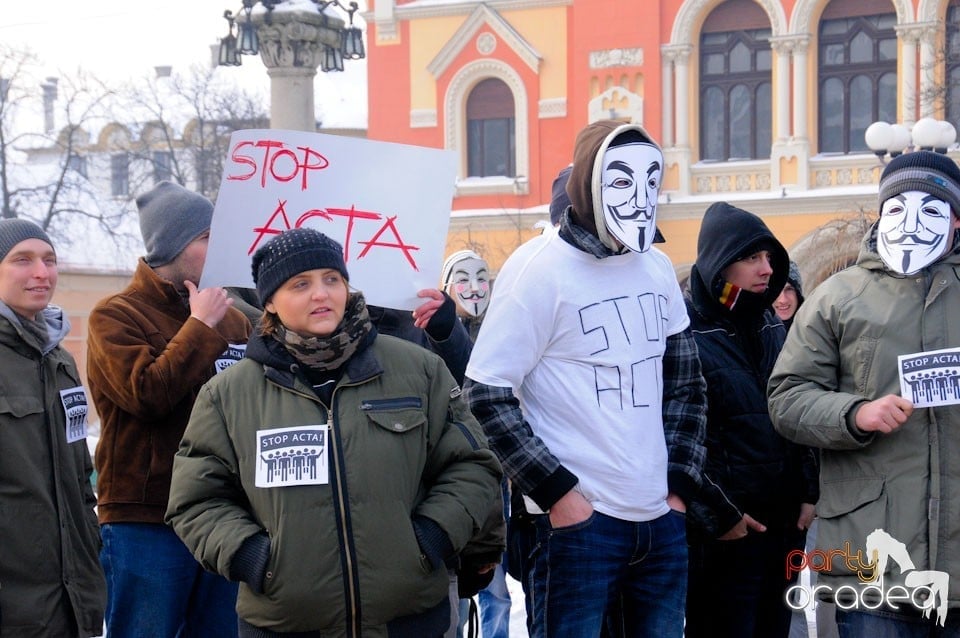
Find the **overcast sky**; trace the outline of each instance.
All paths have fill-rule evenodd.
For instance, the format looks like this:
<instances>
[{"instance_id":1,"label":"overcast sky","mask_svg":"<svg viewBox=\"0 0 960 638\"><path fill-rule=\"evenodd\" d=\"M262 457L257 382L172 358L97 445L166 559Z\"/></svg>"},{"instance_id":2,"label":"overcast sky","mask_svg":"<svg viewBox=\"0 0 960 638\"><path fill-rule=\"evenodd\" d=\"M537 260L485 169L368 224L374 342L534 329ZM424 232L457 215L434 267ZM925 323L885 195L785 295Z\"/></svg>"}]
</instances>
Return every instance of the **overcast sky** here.
<instances>
[{"instance_id":1,"label":"overcast sky","mask_svg":"<svg viewBox=\"0 0 960 638\"><path fill-rule=\"evenodd\" d=\"M147 2L143 0L5 0L0 11L0 41L11 46L28 46L39 58L47 75L70 73L81 67L105 79L118 81L152 74L154 66L167 65L184 72L193 64L210 64L211 48L228 31L222 12L229 8L236 14L242 4L237 0L223 2L204 0L165 0L161 2ZM346 61L344 73L317 74L317 106L326 126L366 126L366 66L365 61ZM243 56L243 66L223 70L233 74L243 86L269 94L269 80L259 56Z\"/></svg>"}]
</instances>

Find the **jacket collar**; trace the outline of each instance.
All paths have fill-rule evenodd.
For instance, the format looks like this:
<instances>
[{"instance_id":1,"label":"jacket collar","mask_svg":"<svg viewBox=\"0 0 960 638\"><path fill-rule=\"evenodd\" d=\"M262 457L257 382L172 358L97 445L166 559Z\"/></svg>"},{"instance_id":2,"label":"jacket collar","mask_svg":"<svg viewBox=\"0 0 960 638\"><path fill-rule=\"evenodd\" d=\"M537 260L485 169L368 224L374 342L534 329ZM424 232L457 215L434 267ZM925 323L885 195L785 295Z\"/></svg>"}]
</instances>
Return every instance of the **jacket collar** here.
<instances>
[{"instance_id":1,"label":"jacket collar","mask_svg":"<svg viewBox=\"0 0 960 638\"><path fill-rule=\"evenodd\" d=\"M247 347L245 357L262 364L267 378L281 386L293 389L298 378L306 384L306 378L300 370L300 365L280 343L271 337L255 333L250 338ZM345 383L363 383L383 373L383 369L372 347L377 337L376 328L367 337L366 343L344 364L344 373L339 384Z\"/></svg>"},{"instance_id":2,"label":"jacket collar","mask_svg":"<svg viewBox=\"0 0 960 638\"><path fill-rule=\"evenodd\" d=\"M129 287L133 293L147 299L150 306L169 310L174 314L185 318L189 316L189 304L180 294L172 283L162 278L146 263L144 259L140 258Z\"/></svg>"}]
</instances>

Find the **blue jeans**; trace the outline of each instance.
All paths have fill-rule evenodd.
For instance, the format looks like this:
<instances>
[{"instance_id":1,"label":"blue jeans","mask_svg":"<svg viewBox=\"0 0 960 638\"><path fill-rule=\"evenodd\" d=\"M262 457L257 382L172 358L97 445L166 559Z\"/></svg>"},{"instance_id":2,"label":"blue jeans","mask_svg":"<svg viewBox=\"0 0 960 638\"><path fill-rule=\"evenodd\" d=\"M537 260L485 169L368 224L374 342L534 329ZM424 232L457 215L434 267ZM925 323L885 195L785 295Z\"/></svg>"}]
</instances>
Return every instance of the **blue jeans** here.
<instances>
[{"instance_id":1,"label":"blue jeans","mask_svg":"<svg viewBox=\"0 0 960 638\"><path fill-rule=\"evenodd\" d=\"M881 610L872 611L868 613L854 610L844 611L838 608L836 618L840 638L960 638L960 614L955 608L948 611L944 628L935 623L935 611L932 619L924 619L919 615L904 615Z\"/></svg>"},{"instance_id":2,"label":"blue jeans","mask_svg":"<svg viewBox=\"0 0 960 638\"><path fill-rule=\"evenodd\" d=\"M628 522L595 512L589 519L573 526L552 529L547 514L536 517L537 546L534 550L527 588L532 594L533 615L531 637L536 638L596 638L600 636L608 607L619 602L622 611L621 622L624 638L680 638L683 634L687 571L687 551L684 515L672 511L657 519L645 522Z\"/></svg>"},{"instance_id":3,"label":"blue jeans","mask_svg":"<svg viewBox=\"0 0 960 638\"><path fill-rule=\"evenodd\" d=\"M170 528L160 524L114 523L101 525L102 547L100 557L107 581L108 599L105 617L108 635L114 638L235 638L239 630L236 610L237 585L216 574L204 571L182 542Z\"/></svg>"}]
</instances>

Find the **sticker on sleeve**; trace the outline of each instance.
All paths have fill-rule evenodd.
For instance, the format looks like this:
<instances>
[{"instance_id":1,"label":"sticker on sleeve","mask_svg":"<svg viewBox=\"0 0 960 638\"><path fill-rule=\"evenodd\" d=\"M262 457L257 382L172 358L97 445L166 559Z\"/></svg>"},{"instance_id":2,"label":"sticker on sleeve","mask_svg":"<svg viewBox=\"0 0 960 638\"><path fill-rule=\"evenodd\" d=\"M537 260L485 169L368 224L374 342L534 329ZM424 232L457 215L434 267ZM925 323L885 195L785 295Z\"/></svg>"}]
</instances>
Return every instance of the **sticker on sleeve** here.
<instances>
[{"instance_id":1,"label":"sticker on sleeve","mask_svg":"<svg viewBox=\"0 0 960 638\"><path fill-rule=\"evenodd\" d=\"M87 438L87 423L88 405L85 390L81 385L76 387L60 390L60 397L64 409L66 425L65 432L67 442L72 443Z\"/></svg>"},{"instance_id":2,"label":"sticker on sleeve","mask_svg":"<svg viewBox=\"0 0 960 638\"><path fill-rule=\"evenodd\" d=\"M328 430L326 425L304 425L257 431L257 446L259 453L254 486L263 488L326 484L329 480L326 449Z\"/></svg>"},{"instance_id":3,"label":"sticker on sleeve","mask_svg":"<svg viewBox=\"0 0 960 638\"><path fill-rule=\"evenodd\" d=\"M901 391L901 396L912 401L915 407L921 408L960 404L960 347L898 356L898 361Z\"/></svg>"},{"instance_id":4,"label":"sticker on sleeve","mask_svg":"<svg viewBox=\"0 0 960 638\"><path fill-rule=\"evenodd\" d=\"M228 348L215 360L215 372L219 374L234 364L241 360L244 356L246 348L246 344L228 344Z\"/></svg>"}]
</instances>

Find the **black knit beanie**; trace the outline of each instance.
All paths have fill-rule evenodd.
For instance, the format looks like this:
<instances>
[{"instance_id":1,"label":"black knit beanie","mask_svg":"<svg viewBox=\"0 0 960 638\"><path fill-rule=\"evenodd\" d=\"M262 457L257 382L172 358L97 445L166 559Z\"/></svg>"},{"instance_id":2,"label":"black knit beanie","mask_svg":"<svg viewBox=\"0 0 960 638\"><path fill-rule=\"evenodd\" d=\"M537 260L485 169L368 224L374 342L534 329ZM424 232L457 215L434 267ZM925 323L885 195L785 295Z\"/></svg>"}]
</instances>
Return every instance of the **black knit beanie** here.
<instances>
[{"instance_id":1,"label":"black knit beanie","mask_svg":"<svg viewBox=\"0 0 960 638\"><path fill-rule=\"evenodd\" d=\"M21 242L28 239L39 239L54 247L49 237L42 228L33 222L20 218L0 219L0 260L3 260L14 247Z\"/></svg>"},{"instance_id":2,"label":"black knit beanie","mask_svg":"<svg viewBox=\"0 0 960 638\"><path fill-rule=\"evenodd\" d=\"M886 167L881 176L879 186L879 201L881 206L887 200L899 194L910 191L919 191L931 194L946 202L950 205L954 215L960 217L960 169L954 161L945 155L931 151L916 151L900 155L892 160Z\"/></svg>"},{"instance_id":3,"label":"black knit beanie","mask_svg":"<svg viewBox=\"0 0 960 638\"><path fill-rule=\"evenodd\" d=\"M252 259L252 275L261 304L265 305L280 286L290 278L302 272L325 268L337 270L345 279L349 281L341 244L320 232L309 228L299 228L284 232L272 239L257 250Z\"/></svg>"},{"instance_id":4,"label":"black knit beanie","mask_svg":"<svg viewBox=\"0 0 960 638\"><path fill-rule=\"evenodd\" d=\"M137 198L136 202L139 211L141 232L146 249L145 262L152 267L162 266L174 260L189 243L210 229L214 205L203 195L191 191L173 182L163 181L158 184L150 191Z\"/></svg>"}]
</instances>

